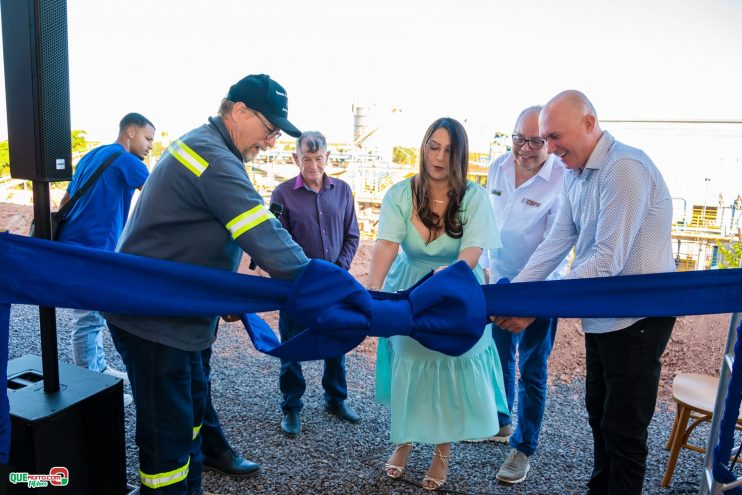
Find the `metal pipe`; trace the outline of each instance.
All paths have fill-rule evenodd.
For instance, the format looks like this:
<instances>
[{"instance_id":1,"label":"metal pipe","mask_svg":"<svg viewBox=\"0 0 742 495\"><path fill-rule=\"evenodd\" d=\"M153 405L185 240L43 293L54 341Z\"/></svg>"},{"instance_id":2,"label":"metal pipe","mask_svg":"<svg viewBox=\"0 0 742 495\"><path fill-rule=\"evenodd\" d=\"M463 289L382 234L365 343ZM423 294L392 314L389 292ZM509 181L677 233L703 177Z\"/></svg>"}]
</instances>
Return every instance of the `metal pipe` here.
<instances>
[{"instance_id":1,"label":"metal pipe","mask_svg":"<svg viewBox=\"0 0 742 495\"><path fill-rule=\"evenodd\" d=\"M42 367L45 392L50 393L56 392L60 390L59 376L56 319L55 308L51 307L39 307L41 343ZM49 182L33 181L34 207L34 236L43 239L51 239L50 195Z\"/></svg>"}]
</instances>

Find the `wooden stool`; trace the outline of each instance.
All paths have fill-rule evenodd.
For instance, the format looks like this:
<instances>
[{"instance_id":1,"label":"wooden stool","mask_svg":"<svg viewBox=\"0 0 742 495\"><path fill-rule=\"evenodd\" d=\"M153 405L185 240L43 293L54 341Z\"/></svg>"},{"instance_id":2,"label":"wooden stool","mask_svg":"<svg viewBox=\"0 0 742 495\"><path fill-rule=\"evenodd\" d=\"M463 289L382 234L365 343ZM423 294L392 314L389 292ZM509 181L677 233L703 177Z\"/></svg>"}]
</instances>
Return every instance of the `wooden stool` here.
<instances>
[{"instance_id":1,"label":"wooden stool","mask_svg":"<svg viewBox=\"0 0 742 495\"><path fill-rule=\"evenodd\" d=\"M711 422L719 381L719 377L690 373L681 373L674 378L672 387L673 395L677 408L674 422L669 439L665 447L670 453L666 469L661 484L662 488L668 486L675 470L681 447L705 454L705 447L696 446L688 443L690 435L697 426L704 422ZM742 414L739 415L737 429L742 429ZM742 462L741 458L738 462Z\"/></svg>"}]
</instances>

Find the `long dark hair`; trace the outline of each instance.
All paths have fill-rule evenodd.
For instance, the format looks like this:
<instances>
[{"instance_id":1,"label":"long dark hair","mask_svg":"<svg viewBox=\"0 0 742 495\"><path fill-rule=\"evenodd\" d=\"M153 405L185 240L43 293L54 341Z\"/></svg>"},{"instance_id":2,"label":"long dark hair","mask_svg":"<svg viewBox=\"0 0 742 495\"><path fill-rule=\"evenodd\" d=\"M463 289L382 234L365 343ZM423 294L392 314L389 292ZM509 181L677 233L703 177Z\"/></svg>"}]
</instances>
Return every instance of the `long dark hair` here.
<instances>
[{"instance_id":1,"label":"long dark hair","mask_svg":"<svg viewBox=\"0 0 742 495\"><path fill-rule=\"evenodd\" d=\"M433 133L439 128L443 128L448 131L450 138L449 184L448 193L449 202L443 216L443 227L447 235L456 239L461 238L463 234L463 224L460 218L460 207L466 190L469 158L468 147L468 138L464 127L455 119L445 117L437 120L427 129L420 148L420 164L418 176L412 182L412 192L413 200L416 205L416 212L423 225L429 229L428 243L432 241L436 232L440 230L441 216L432 211L430 204L429 179L425 164L426 147Z\"/></svg>"}]
</instances>

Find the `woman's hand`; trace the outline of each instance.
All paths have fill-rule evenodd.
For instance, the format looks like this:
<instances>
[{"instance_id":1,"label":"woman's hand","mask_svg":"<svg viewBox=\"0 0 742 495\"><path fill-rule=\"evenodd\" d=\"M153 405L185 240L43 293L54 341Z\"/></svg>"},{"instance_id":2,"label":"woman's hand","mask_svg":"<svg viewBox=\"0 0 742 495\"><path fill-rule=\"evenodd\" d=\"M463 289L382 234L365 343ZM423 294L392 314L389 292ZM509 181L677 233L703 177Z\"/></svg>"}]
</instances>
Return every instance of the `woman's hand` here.
<instances>
[{"instance_id":1,"label":"woman's hand","mask_svg":"<svg viewBox=\"0 0 742 495\"><path fill-rule=\"evenodd\" d=\"M380 290L383 284L389 270L399 250L399 244L389 241L380 239L375 242L366 286L367 290Z\"/></svg>"}]
</instances>

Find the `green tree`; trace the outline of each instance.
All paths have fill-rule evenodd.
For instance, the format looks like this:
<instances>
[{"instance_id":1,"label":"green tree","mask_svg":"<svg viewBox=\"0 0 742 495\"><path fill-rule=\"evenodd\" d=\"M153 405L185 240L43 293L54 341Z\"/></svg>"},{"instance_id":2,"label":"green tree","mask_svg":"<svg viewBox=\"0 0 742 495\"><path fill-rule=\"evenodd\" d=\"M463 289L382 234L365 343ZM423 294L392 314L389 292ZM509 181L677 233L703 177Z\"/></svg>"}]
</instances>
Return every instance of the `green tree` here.
<instances>
[{"instance_id":1,"label":"green tree","mask_svg":"<svg viewBox=\"0 0 742 495\"><path fill-rule=\"evenodd\" d=\"M88 143L86 139L87 131L81 130L72 130L71 134L72 150L73 153L81 151L86 151Z\"/></svg>"},{"instance_id":2,"label":"green tree","mask_svg":"<svg viewBox=\"0 0 742 495\"><path fill-rule=\"evenodd\" d=\"M10 173L9 147L7 140L0 142L0 175L5 175Z\"/></svg>"},{"instance_id":3,"label":"green tree","mask_svg":"<svg viewBox=\"0 0 742 495\"><path fill-rule=\"evenodd\" d=\"M162 141L153 141L153 145L151 153L151 157L154 163L160 158L167 148Z\"/></svg>"},{"instance_id":4,"label":"green tree","mask_svg":"<svg viewBox=\"0 0 742 495\"><path fill-rule=\"evenodd\" d=\"M394 163L403 164L413 165L417 163L417 153L415 149L410 147L395 146L393 149L393 153L392 160Z\"/></svg>"},{"instance_id":5,"label":"green tree","mask_svg":"<svg viewBox=\"0 0 742 495\"><path fill-rule=\"evenodd\" d=\"M719 268L739 268L742 260L742 242L730 242L727 244L723 244L717 241L717 244L721 258L718 264Z\"/></svg>"}]
</instances>

